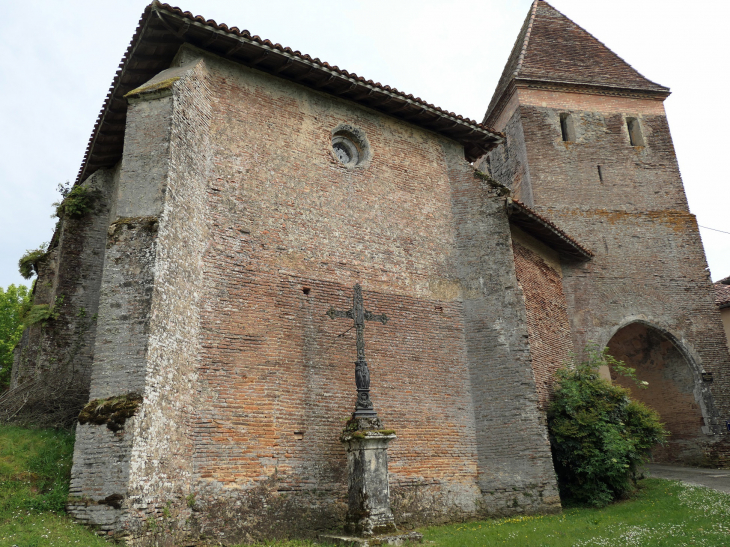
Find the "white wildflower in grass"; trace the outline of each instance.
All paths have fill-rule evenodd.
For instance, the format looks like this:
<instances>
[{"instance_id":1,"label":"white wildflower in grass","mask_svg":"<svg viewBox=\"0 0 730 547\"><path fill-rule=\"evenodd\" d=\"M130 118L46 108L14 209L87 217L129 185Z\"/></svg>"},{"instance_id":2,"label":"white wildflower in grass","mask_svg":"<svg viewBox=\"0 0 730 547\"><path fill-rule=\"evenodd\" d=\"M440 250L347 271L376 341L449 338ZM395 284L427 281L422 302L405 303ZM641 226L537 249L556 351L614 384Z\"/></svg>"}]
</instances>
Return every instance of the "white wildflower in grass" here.
<instances>
[{"instance_id":1,"label":"white wildflower in grass","mask_svg":"<svg viewBox=\"0 0 730 547\"><path fill-rule=\"evenodd\" d=\"M726 516L730 517L730 494L717 491L702 486L686 485L678 496L681 505L703 512L705 516Z\"/></svg>"}]
</instances>

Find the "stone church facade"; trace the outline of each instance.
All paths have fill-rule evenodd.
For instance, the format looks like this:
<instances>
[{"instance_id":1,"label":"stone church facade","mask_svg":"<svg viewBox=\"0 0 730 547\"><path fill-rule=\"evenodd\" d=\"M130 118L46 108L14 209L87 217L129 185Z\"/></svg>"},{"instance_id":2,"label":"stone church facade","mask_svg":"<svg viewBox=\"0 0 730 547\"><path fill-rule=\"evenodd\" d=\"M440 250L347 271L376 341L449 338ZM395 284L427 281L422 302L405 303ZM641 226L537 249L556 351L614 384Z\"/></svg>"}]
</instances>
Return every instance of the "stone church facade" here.
<instances>
[{"instance_id":1,"label":"stone church facade","mask_svg":"<svg viewBox=\"0 0 730 547\"><path fill-rule=\"evenodd\" d=\"M325 530L341 523L346 507L346 459L339 435L354 406L354 336L345 322L330 320L328 309L348 309L354 284L361 284L367 309L388 315L387 323L368 322L365 336L375 409L398 438L389 448L391 500L400 527L485 515L560 511L545 419L553 371L591 341L627 361L651 387L635 395L657 408L674 436L656 457L665 461L724 464L728 457L724 420L730 418L730 358L694 216L689 213L662 104L669 90L646 79L546 2L535 0L482 124L471 121L288 48L156 2L146 8L99 117L77 182L95 195L94 212L79 219L62 219L36 283L36 303L56 304L59 318L25 332L13 374L14 390L55 369L73 367L76 388L87 402L77 428L69 510L77 519L139 544L150 543L161 529L172 543L183 537L228 542Z\"/></svg>"}]
</instances>

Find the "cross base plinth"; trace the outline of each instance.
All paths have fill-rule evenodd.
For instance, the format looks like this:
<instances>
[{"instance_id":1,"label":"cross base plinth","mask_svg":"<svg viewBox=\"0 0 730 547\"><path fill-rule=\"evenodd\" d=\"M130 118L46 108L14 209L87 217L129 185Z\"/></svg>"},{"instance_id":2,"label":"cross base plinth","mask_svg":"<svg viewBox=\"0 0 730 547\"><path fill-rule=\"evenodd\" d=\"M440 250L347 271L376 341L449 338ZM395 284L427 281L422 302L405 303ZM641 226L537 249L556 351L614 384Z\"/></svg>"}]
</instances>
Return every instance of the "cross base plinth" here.
<instances>
[{"instance_id":1,"label":"cross base plinth","mask_svg":"<svg viewBox=\"0 0 730 547\"><path fill-rule=\"evenodd\" d=\"M409 532L405 533L397 533L366 537L358 537L342 535L320 535L320 538L330 544L339 545L350 547L354 546L361 547L372 547L386 545L402 546L403 545L422 542L423 538L422 534L415 532Z\"/></svg>"},{"instance_id":2,"label":"cross base plinth","mask_svg":"<svg viewBox=\"0 0 730 547\"><path fill-rule=\"evenodd\" d=\"M386 534L394 534L396 529L392 512L390 508L387 457L388 443L397 438L393 431L381 429L382 425L378 418L370 419L351 419L341 438L347 449L349 486L348 493L348 511L346 517L345 532L350 535L364 537ZM360 426L372 427L368 429L359 429Z\"/></svg>"}]
</instances>

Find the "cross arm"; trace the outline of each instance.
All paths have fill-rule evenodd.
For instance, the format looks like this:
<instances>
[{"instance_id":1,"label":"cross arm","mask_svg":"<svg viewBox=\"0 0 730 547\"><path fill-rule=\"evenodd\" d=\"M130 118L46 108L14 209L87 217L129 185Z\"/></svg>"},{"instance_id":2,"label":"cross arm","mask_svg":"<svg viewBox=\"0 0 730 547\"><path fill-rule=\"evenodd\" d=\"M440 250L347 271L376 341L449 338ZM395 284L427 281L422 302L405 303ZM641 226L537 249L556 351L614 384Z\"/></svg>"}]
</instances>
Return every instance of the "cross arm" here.
<instances>
[{"instance_id":1,"label":"cross arm","mask_svg":"<svg viewBox=\"0 0 730 547\"><path fill-rule=\"evenodd\" d=\"M386 324L388 319L386 315L384 314L380 314L376 315L369 311L365 310L364 315L365 320L376 321L378 321L382 323L382 324Z\"/></svg>"},{"instance_id":2,"label":"cross arm","mask_svg":"<svg viewBox=\"0 0 730 547\"><path fill-rule=\"evenodd\" d=\"M344 311L338 310L332 307L325 313L332 319L339 318L348 318L353 319L354 315L352 309Z\"/></svg>"}]
</instances>

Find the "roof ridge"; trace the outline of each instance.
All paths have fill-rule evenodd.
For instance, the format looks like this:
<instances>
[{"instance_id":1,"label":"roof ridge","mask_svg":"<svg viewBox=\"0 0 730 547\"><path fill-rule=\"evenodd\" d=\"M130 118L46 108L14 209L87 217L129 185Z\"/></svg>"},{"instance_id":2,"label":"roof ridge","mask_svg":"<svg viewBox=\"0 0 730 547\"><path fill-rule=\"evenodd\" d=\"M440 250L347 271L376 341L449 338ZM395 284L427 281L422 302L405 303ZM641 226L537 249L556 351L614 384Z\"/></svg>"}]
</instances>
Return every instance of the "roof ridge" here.
<instances>
[{"instance_id":1,"label":"roof ridge","mask_svg":"<svg viewBox=\"0 0 730 547\"><path fill-rule=\"evenodd\" d=\"M522 67L528 44L530 39L538 4L540 0L534 0L528 17L529 23L527 23L527 28L520 53L518 57L517 65L513 73L513 77L516 77Z\"/></svg>"},{"instance_id":2,"label":"roof ridge","mask_svg":"<svg viewBox=\"0 0 730 547\"><path fill-rule=\"evenodd\" d=\"M138 80L154 76L163 67L147 66L153 63L147 58L144 70L129 65L136 63L135 53L144 40L147 31L157 25L164 28L166 43L156 44L160 47L178 47L191 41L190 36L202 32L212 34L212 39L199 46L215 54L227 56L240 49L251 46L263 53L262 57L251 62L258 70L269 71L258 63L264 58L286 61L274 71L275 75L366 106L382 113L444 135L464 145L465 155L469 161L483 154L485 149L504 138L503 134L479 122L447 110L393 87L369 80L311 56L251 34L248 30L228 26L159 1L153 0L145 9L129 45L126 50L92 131L76 181L82 182L97 169L111 166L120 154L117 140L97 146L99 136L109 141L108 129L113 125L115 134L122 132L126 117L126 101L122 105L124 92L138 87L143 82ZM305 76L311 72L323 75L325 79L314 84L281 72L289 64L309 67ZM213 47L217 37L236 42L228 52L222 53ZM362 96L344 96L352 90L366 93ZM155 51L154 56L161 60L168 54ZM252 59L239 58L232 61L245 64ZM344 83L348 89L334 89Z\"/></svg>"},{"instance_id":3,"label":"roof ridge","mask_svg":"<svg viewBox=\"0 0 730 547\"><path fill-rule=\"evenodd\" d=\"M258 35L253 35L246 29L242 30L237 27L229 27L224 23L218 23L212 19L205 19L199 15L193 15L191 11L186 11L158 0L154 0L150 5L153 9L166 11L206 25L241 37L247 38L260 44L300 58L336 72L342 75L382 89L427 106L445 114L495 133L500 133L474 120L441 108L421 98L406 93L395 88L363 77L322 60L317 57L313 58L309 55L263 38Z\"/></svg>"}]
</instances>

